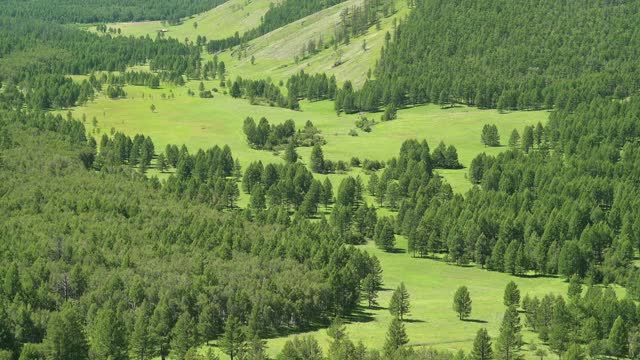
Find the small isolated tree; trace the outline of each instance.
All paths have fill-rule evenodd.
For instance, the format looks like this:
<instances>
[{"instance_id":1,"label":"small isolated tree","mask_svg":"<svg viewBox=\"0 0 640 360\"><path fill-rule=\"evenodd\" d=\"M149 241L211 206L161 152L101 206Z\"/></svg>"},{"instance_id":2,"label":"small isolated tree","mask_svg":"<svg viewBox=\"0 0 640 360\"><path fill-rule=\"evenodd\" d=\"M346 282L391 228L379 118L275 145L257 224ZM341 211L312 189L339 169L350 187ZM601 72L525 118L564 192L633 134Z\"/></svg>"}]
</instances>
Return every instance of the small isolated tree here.
<instances>
[{"instance_id":1,"label":"small isolated tree","mask_svg":"<svg viewBox=\"0 0 640 360\"><path fill-rule=\"evenodd\" d=\"M368 306L371 307L377 305L378 289L378 285L374 275L370 274L364 278L362 285L363 291L368 302Z\"/></svg>"},{"instance_id":2,"label":"small isolated tree","mask_svg":"<svg viewBox=\"0 0 640 360\"><path fill-rule=\"evenodd\" d=\"M482 143L486 146L495 147L500 145L500 139L497 127L496 125L485 124L482 130L481 139Z\"/></svg>"},{"instance_id":3,"label":"small isolated tree","mask_svg":"<svg viewBox=\"0 0 640 360\"><path fill-rule=\"evenodd\" d=\"M251 64L254 65L255 65L255 60L256 60L254 55L252 55L251 58Z\"/></svg>"},{"instance_id":4,"label":"small isolated tree","mask_svg":"<svg viewBox=\"0 0 640 360\"><path fill-rule=\"evenodd\" d=\"M459 314L459 319L462 320L469 317L471 313L472 307L472 301L467 286L464 286L459 287L454 296L453 304L453 308L455 312Z\"/></svg>"},{"instance_id":5,"label":"small isolated tree","mask_svg":"<svg viewBox=\"0 0 640 360\"><path fill-rule=\"evenodd\" d=\"M403 282L401 282L397 289L393 292L389 307L390 313L402 321L405 315L409 314L410 307L409 294Z\"/></svg>"},{"instance_id":6,"label":"small isolated tree","mask_svg":"<svg viewBox=\"0 0 640 360\"><path fill-rule=\"evenodd\" d=\"M507 285L504 292L504 305L508 307L513 306L518 307L520 302L520 292L516 283L512 281L507 284Z\"/></svg>"},{"instance_id":7,"label":"small isolated tree","mask_svg":"<svg viewBox=\"0 0 640 360\"><path fill-rule=\"evenodd\" d=\"M155 112L157 108L156 108L155 104L151 104L150 107L151 112L153 113Z\"/></svg>"},{"instance_id":8,"label":"small isolated tree","mask_svg":"<svg viewBox=\"0 0 640 360\"><path fill-rule=\"evenodd\" d=\"M162 153L160 153L157 158L157 166L160 171L160 172L164 172L168 170L168 164L165 155Z\"/></svg>"},{"instance_id":9,"label":"small isolated tree","mask_svg":"<svg viewBox=\"0 0 640 360\"><path fill-rule=\"evenodd\" d=\"M401 321L396 318L393 318L388 330L384 347L384 352L386 357L389 358L393 357L393 355L398 349L407 344L409 340L405 330L404 325Z\"/></svg>"},{"instance_id":10,"label":"small isolated tree","mask_svg":"<svg viewBox=\"0 0 640 360\"><path fill-rule=\"evenodd\" d=\"M491 339L486 328L483 328L478 331L474 342L472 351L470 355L470 360L493 360L493 353Z\"/></svg>"}]
</instances>

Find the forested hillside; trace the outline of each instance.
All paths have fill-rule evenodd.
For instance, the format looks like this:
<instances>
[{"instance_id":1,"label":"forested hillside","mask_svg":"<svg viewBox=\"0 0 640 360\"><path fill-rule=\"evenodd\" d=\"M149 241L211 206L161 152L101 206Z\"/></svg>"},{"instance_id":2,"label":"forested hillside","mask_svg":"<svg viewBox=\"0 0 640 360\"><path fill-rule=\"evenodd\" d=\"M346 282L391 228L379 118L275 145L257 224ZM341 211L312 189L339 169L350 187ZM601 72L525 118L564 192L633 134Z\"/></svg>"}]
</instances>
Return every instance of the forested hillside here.
<instances>
[{"instance_id":1,"label":"forested hillside","mask_svg":"<svg viewBox=\"0 0 640 360\"><path fill-rule=\"evenodd\" d=\"M461 103L504 110L550 108L574 109L579 103L603 96L613 96L622 100L637 89L640 81L636 58L640 57L637 31L640 27L640 4L635 1L602 2L598 1L569 2L557 1L492 1L454 2L442 0L415 1L416 7L409 17L393 33L374 72L377 80L369 82L356 97L356 109L371 110L382 104L393 103L397 106L426 103Z\"/></svg>"},{"instance_id":2,"label":"forested hillside","mask_svg":"<svg viewBox=\"0 0 640 360\"><path fill-rule=\"evenodd\" d=\"M95 142L86 140L82 122L50 115L3 112L0 118L0 215L0 276L3 280L0 295L0 355L16 358L24 348L52 359L92 357L126 359L130 350L143 358L158 356L183 359L190 348L207 341L240 332L240 337L229 344L229 352L247 342L254 342L254 351L264 351L260 339L286 331L301 330L327 322L333 315L350 315L360 299L360 281L370 273L379 276L380 269L377 260L358 250L344 246L344 237L325 223L290 222L288 215L275 208L254 218L250 212L222 213L161 191L158 180L149 180L122 166L102 166L99 173L91 170L95 156Z\"/></svg>"},{"instance_id":3,"label":"forested hillside","mask_svg":"<svg viewBox=\"0 0 640 360\"><path fill-rule=\"evenodd\" d=\"M167 20L171 22L176 22L185 17L208 10L225 2L225 0L8 0L0 3L0 15L24 18L35 18L62 23L84 23L159 20Z\"/></svg>"}]
</instances>

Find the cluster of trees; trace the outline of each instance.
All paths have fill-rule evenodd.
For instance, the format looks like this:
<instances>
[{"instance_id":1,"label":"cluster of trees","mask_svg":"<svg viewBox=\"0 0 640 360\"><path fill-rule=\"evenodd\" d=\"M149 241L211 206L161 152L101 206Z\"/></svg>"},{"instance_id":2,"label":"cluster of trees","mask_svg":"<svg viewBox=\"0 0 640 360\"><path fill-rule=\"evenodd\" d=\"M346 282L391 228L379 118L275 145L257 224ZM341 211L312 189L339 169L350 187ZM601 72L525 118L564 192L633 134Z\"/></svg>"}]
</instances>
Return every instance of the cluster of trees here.
<instances>
[{"instance_id":1,"label":"cluster of trees","mask_svg":"<svg viewBox=\"0 0 640 360\"><path fill-rule=\"evenodd\" d=\"M0 24L5 30L0 35L0 55L4 58L3 65L0 69L0 82L20 88L22 96L30 107L37 109L62 108L83 104L92 99L96 93L103 90L103 83L112 85L104 90L109 97L116 98L125 96L121 86L125 83L154 87L158 87L160 79L179 85L184 85L183 75L194 78L200 78L204 68L198 47L182 44L176 40L143 38L102 36L71 27L27 19L7 18L0 17ZM96 71L120 71L123 75L107 75L93 76L88 80L79 84L64 76L90 74ZM124 72L129 66L149 63L152 70L159 74L132 72Z\"/></svg>"},{"instance_id":2,"label":"cluster of trees","mask_svg":"<svg viewBox=\"0 0 640 360\"><path fill-rule=\"evenodd\" d=\"M374 72L376 80L368 81L355 96L355 110L367 111L392 103L399 107L410 104L437 103L445 105L453 102L503 110L553 108L572 110L579 104L603 96L609 96L620 99L632 94L638 83L638 74L632 61L639 56L639 40L624 30L636 26L634 15L640 13L640 5L633 3L591 3L585 6L548 0L541 3L534 1L514 3L505 0L474 3L454 3L441 1L417 1L412 13L389 34L395 41L386 43L381 57ZM500 24L499 31L483 25L488 23ZM532 12L525 15L521 8L531 8Z\"/></svg>"},{"instance_id":3,"label":"cluster of trees","mask_svg":"<svg viewBox=\"0 0 640 360\"><path fill-rule=\"evenodd\" d=\"M484 124L481 135L481 142L486 146L495 147L500 146L500 138L497 126L494 124Z\"/></svg>"},{"instance_id":4,"label":"cluster of trees","mask_svg":"<svg viewBox=\"0 0 640 360\"><path fill-rule=\"evenodd\" d=\"M381 16L386 17L395 13L395 2L392 0L365 0L360 6L356 5L343 9L340 15L340 22L335 26L334 37L334 41L336 45L342 43L349 45L350 39L366 33L371 26L375 25L379 28Z\"/></svg>"},{"instance_id":5,"label":"cluster of trees","mask_svg":"<svg viewBox=\"0 0 640 360\"><path fill-rule=\"evenodd\" d=\"M636 284L637 274L630 266L636 250L640 248L637 194L640 193L635 162L640 151L637 140L640 136L635 125L640 102L635 96L624 102L612 102L604 98L578 107L575 112L558 111L551 114L547 127L527 127L526 136L531 139L524 148L511 150L494 157L480 154L470 166L470 180L482 186L473 189L464 197L452 193L450 187L437 178L421 183L413 177L405 189L407 182L399 181L401 201L395 227L397 232L408 236L410 250L414 255L445 254L448 261L464 264L472 261L481 266L518 275L534 272L538 274L561 274L567 277L576 274L594 283ZM390 161L386 168L393 167Z\"/></svg>"},{"instance_id":6,"label":"cluster of trees","mask_svg":"<svg viewBox=\"0 0 640 360\"><path fill-rule=\"evenodd\" d=\"M112 167L126 164L134 166L139 166L143 173L148 169L155 154L155 148L152 139L140 134L136 134L133 139L122 133L116 132L111 139L107 134L103 134L99 144L99 152L94 165L98 170L104 167ZM94 139L90 137L89 142L94 149L96 148Z\"/></svg>"},{"instance_id":7,"label":"cluster of trees","mask_svg":"<svg viewBox=\"0 0 640 360\"><path fill-rule=\"evenodd\" d=\"M132 1L114 0L105 1L95 0L84 1L76 0L57 0L53 1L39 0L29 0L25 1L15 0L9 0L0 4L0 16L9 16L21 18L36 18L54 22L67 23L127 22L149 20L166 20L172 22L178 22L181 18L209 10L225 2L227 0L183 0L179 1L169 0L136 0Z\"/></svg>"},{"instance_id":8,"label":"cluster of trees","mask_svg":"<svg viewBox=\"0 0 640 360\"><path fill-rule=\"evenodd\" d=\"M311 101L327 100L331 100L335 99L337 88L337 82L335 76L327 77L325 73L312 75L308 74L301 70L300 72L291 76L287 81L286 85L289 96L298 99L306 98Z\"/></svg>"},{"instance_id":9,"label":"cluster of trees","mask_svg":"<svg viewBox=\"0 0 640 360\"><path fill-rule=\"evenodd\" d=\"M253 104L257 104L261 99L270 105L297 110L299 109L299 105L297 97L290 93L286 96L282 94L280 88L269 80L256 80L242 79L241 77L237 77L237 79L231 84L229 93L232 97L237 98L243 97L248 99Z\"/></svg>"},{"instance_id":10,"label":"cluster of trees","mask_svg":"<svg viewBox=\"0 0 640 360\"><path fill-rule=\"evenodd\" d=\"M248 31L241 35L237 32L232 36L222 39L210 40L207 45L208 52L212 53L226 50L232 47L245 44L254 39L274 30L322 10L343 2L345 0L285 0L276 4L270 4L270 8L261 19L261 24L257 27Z\"/></svg>"},{"instance_id":11,"label":"cluster of trees","mask_svg":"<svg viewBox=\"0 0 640 360\"><path fill-rule=\"evenodd\" d=\"M266 118L262 117L257 125L252 117L247 117L244 122L243 126L243 130L247 138L248 143L254 147L260 149L269 149L280 148L286 145L293 145L287 148L287 152L293 152L287 156L288 162L296 162L298 158L295 152L295 146L304 146L308 147L326 143L320 134L320 130L315 127L311 121L307 121L303 129L295 130L295 122L292 120L288 120L281 124L274 125L270 125Z\"/></svg>"},{"instance_id":12,"label":"cluster of trees","mask_svg":"<svg viewBox=\"0 0 640 360\"><path fill-rule=\"evenodd\" d=\"M216 340L227 354L265 350L260 339L293 329L302 330L336 316L349 316L365 293L362 284L367 277L379 277L381 269L376 259L357 249L345 246L346 235L325 223L299 219L291 223L285 211L288 226L281 225L281 208L263 210L264 216L254 216L252 210L223 213L191 199L167 196L173 191L157 191L158 181L140 176L128 166L97 172L82 159L88 154L96 155L95 142L86 139L82 121L45 114L3 110L0 120L0 145L3 157L0 167L0 189L2 193L0 230L0 353L7 358L27 357L82 358L90 357L114 359L164 357L183 359L204 341ZM177 165L176 173L163 188L170 189L178 179L189 177L187 188L212 172L229 177L225 150L201 152L193 155L169 145L166 160ZM152 152L149 137L138 136L131 141L127 160ZM119 135L103 146L124 149L130 144ZM302 166L292 165L300 173Z\"/></svg>"},{"instance_id":13,"label":"cluster of trees","mask_svg":"<svg viewBox=\"0 0 640 360\"><path fill-rule=\"evenodd\" d=\"M618 299L615 290L610 287L590 286L584 291L579 276L572 276L568 292L568 301L561 296L549 294L541 298L525 296L522 302L522 307L525 313L525 324L538 334L540 340L548 344L552 351L564 357L573 344L584 345L588 354L593 357L609 355L622 358L636 358L640 352L640 319L637 307L634 301L629 298Z\"/></svg>"}]
</instances>

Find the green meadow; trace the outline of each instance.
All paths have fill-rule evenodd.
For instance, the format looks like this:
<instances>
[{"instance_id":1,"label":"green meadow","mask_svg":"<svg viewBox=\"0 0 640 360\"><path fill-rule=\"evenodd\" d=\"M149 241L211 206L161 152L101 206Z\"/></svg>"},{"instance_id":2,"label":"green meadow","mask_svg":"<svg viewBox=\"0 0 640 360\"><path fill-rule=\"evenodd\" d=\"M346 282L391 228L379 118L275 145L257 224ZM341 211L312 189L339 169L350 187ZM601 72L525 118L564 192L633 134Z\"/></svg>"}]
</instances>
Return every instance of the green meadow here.
<instances>
[{"instance_id":1,"label":"green meadow","mask_svg":"<svg viewBox=\"0 0 640 360\"><path fill-rule=\"evenodd\" d=\"M409 346L420 347L432 347L438 349L455 351L460 350L470 351L477 330L485 326L494 340L498 335L500 325L505 308L502 302L504 288L508 282L513 281L517 283L523 297L527 294L540 297L550 293L566 295L568 285L563 279L550 277L515 277L503 273L486 271L473 266L463 267L429 259L414 258L405 253L385 253L372 243L360 247L379 258L383 268L384 290L379 293L379 305L372 310L363 305L360 313L348 322L346 326L347 333L354 342L362 341L367 347L380 349L384 343L387 329L392 317L387 308L392 292L403 281L410 294L411 311L405 322L406 331L410 340ZM460 321L452 308L453 295L459 286L468 286L472 300L472 311L469 321ZM325 349L329 347L329 339L324 328L307 333L276 338L267 340L268 353L273 356L278 354L287 340L295 336L311 335L317 338L321 346ZM537 335L523 326L523 335L525 343L522 348L522 353L526 359L538 359L530 349L532 345L545 349ZM397 247L406 251L406 239L397 236ZM615 287L619 297L624 297L625 289ZM557 355L549 353L548 359L557 359ZM226 358L223 353L219 352L220 358ZM524 324L524 314L521 314L521 320Z\"/></svg>"},{"instance_id":2,"label":"green meadow","mask_svg":"<svg viewBox=\"0 0 640 360\"><path fill-rule=\"evenodd\" d=\"M494 110L480 110L476 108L462 107L443 109L435 105L429 105L400 110L396 120L388 122L377 122L370 134L357 130L358 136L350 136L349 131L356 128L354 123L360 115L336 115L331 101L301 102L302 112L273 107L252 105L245 99L236 99L218 92L212 100L187 95L188 86L195 91L199 83L191 82L187 86L152 90L148 88L128 86L124 89L128 94L126 99L112 100L101 96L86 106L73 109L77 118L86 115L87 122L86 126L90 134L97 137L114 129L130 135L141 133L152 137L158 150L163 150L166 144L185 144L192 150L227 144L244 165L254 161L273 162L283 161L278 153L252 149L247 143L242 128L243 121L249 115L257 120L264 116L273 124L293 119L300 128L309 120L320 129L327 143L323 148L326 159L347 161L354 157L385 161L398 154L402 142L411 138L427 140L433 150L440 141L456 146L461 163L467 167L474 157L482 152L494 155L506 149L506 147L487 148L479 142L483 124L496 124L505 144L513 128L520 130L525 126L547 121L548 111L501 113ZM466 169L438 171L459 191L463 192L470 187ZM308 161L311 148L298 148L303 161ZM204 82L208 89L217 86L217 81ZM379 120L380 113L372 113L365 116ZM95 116L98 127L93 127L92 120ZM152 103L156 108L155 112L150 111Z\"/></svg>"}]
</instances>

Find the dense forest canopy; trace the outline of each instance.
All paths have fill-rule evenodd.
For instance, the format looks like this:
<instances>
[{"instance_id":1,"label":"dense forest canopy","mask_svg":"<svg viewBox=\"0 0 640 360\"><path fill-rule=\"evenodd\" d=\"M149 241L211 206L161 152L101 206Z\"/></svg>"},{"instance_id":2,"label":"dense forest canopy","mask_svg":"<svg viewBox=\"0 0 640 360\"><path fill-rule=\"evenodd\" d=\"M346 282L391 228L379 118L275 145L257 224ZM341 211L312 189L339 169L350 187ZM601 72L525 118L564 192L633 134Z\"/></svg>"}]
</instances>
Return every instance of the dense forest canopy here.
<instances>
[{"instance_id":1,"label":"dense forest canopy","mask_svg":"<svg viewBox=\"0 0 640 360\"><path fill-rule=\"evenodd\" d=\"M369 82L357 96L356 110L372 110L383 104L394 103L398 106L425 103L463 103L487 108L512 109L566 108L574 109L578 103L602 96L614 96L621 99L635 92L640 85L637 59L639 55L640 4L636 1L521 1L515 2L506 0L465 2L454 2L442 0L415 1L416 6L408 18L394 30L375 69L376 80Z\"/></svg>"},{"instance_id":2,"label":"dense forest canopy","mask_svg":"<svg viewBox=\"0 0 640 360\"><path fill-rule=\"evenodd\" d=\"M174 22L191 15L209 10L225 2L227 0L8 0L0 3L0 15L22 18L34 18L61 23L84 23L141 21L146 20L166 20Z\"/></svg>"}]
</instances>

